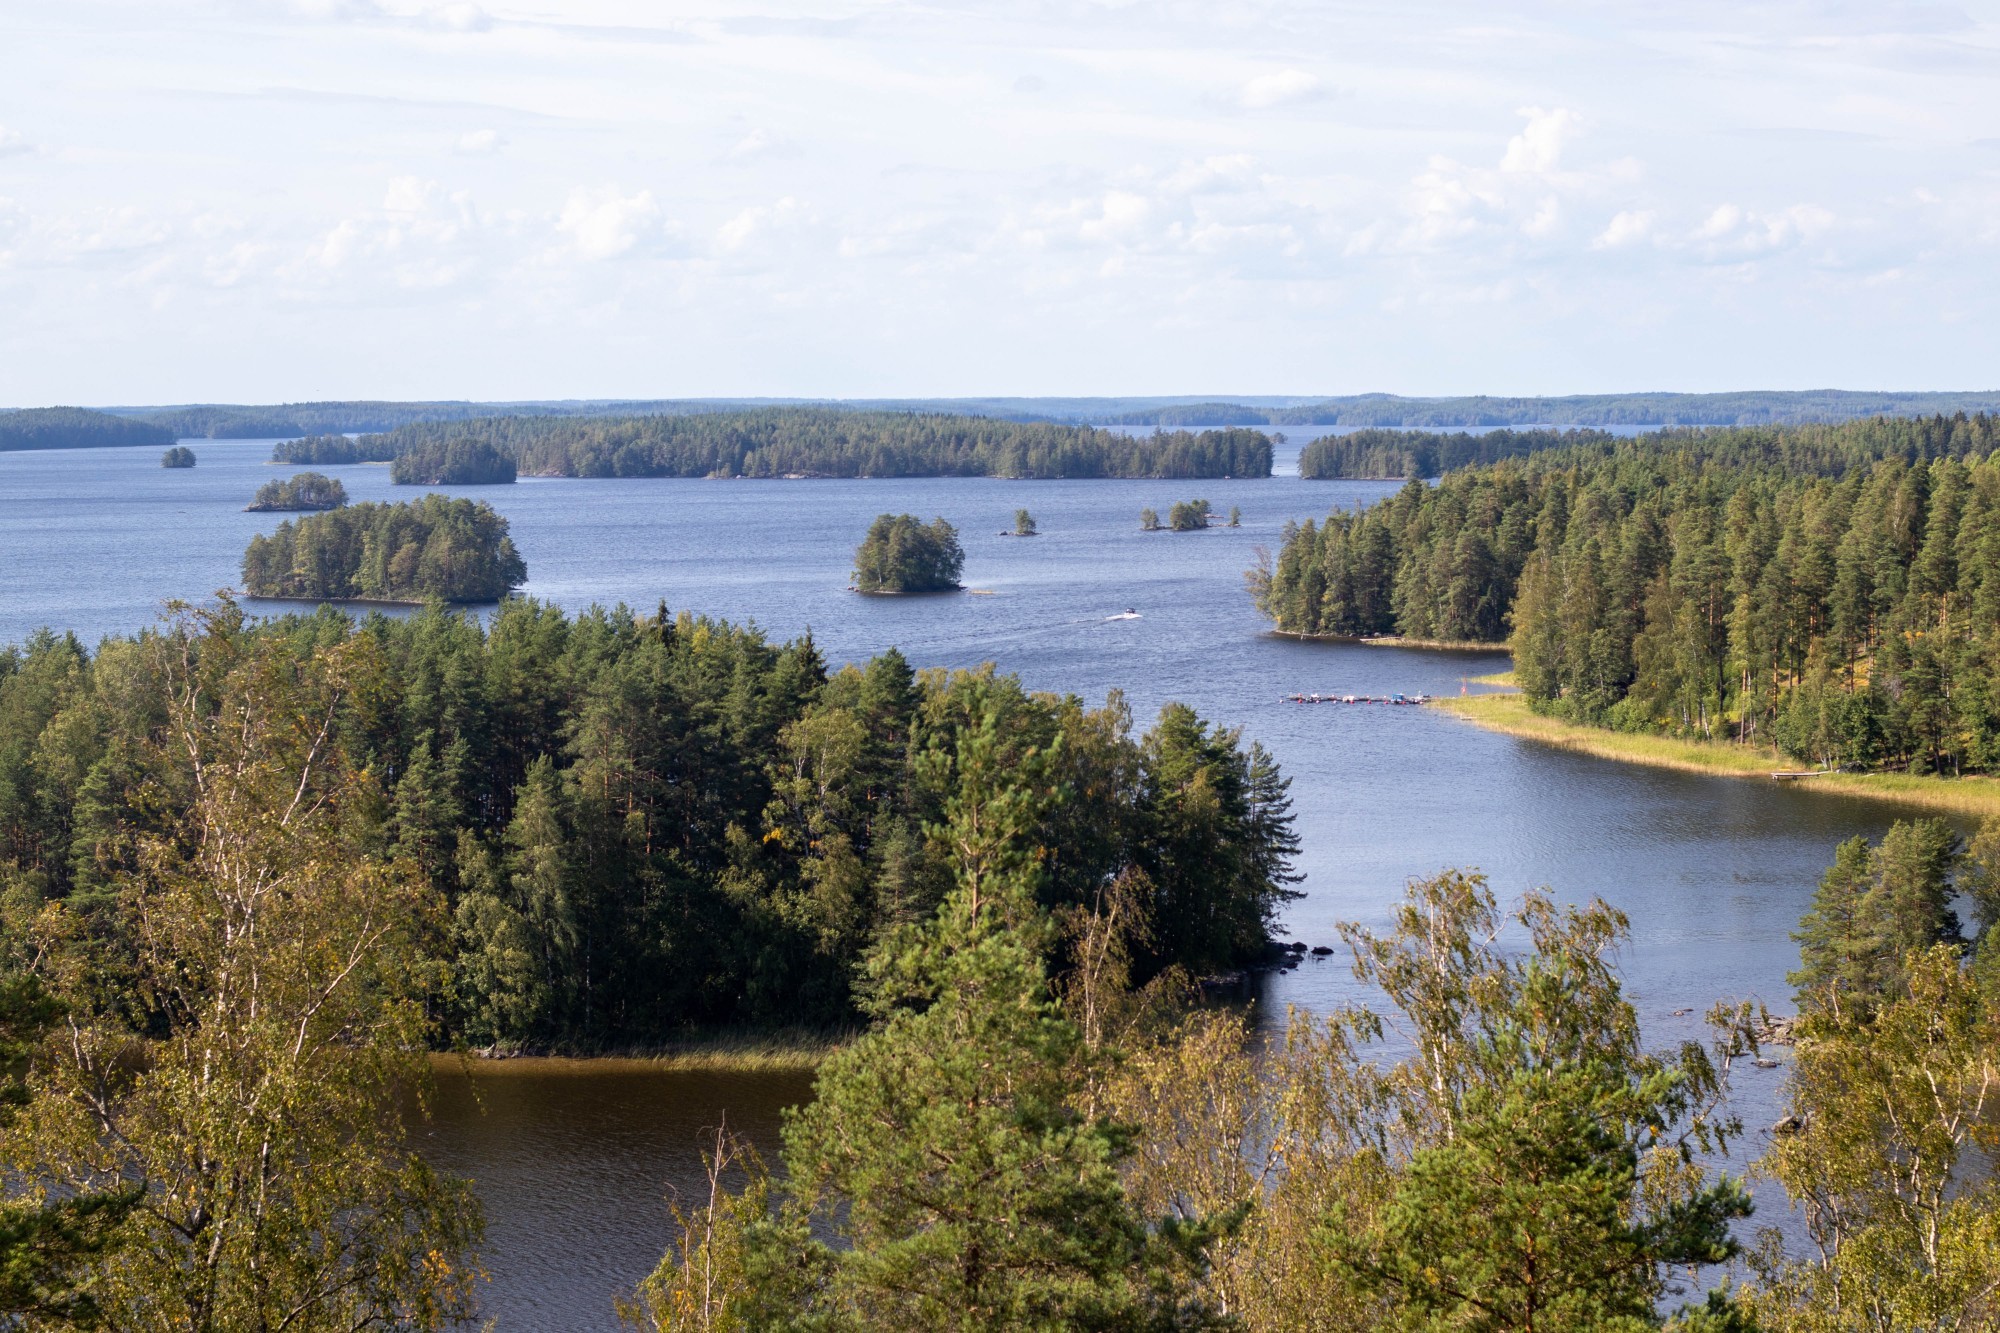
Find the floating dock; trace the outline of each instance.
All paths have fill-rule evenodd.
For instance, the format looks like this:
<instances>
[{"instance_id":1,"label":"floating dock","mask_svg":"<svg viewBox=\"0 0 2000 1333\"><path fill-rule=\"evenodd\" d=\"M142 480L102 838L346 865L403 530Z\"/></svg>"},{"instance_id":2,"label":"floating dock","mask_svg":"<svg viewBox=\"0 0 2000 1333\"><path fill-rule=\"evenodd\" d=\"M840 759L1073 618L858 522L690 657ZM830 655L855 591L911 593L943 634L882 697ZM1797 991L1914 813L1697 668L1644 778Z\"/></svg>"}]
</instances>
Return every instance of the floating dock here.
<instances>
[{"instance_id":1,"label":"floating dock","mask_svg":"<svg viewBox=\"0 0 2000 1333\"><path fill-rule=\"evenodd\" d=\"M1346 693L1313 693L1297 693L1281 697L1281 701L1296 704L1340 704L1353 705L1368 704L1398 706L1422 705L1430 701L1430 696L1423 694L1396 694L1377 696Z\"/></svg>"}]
</instances>

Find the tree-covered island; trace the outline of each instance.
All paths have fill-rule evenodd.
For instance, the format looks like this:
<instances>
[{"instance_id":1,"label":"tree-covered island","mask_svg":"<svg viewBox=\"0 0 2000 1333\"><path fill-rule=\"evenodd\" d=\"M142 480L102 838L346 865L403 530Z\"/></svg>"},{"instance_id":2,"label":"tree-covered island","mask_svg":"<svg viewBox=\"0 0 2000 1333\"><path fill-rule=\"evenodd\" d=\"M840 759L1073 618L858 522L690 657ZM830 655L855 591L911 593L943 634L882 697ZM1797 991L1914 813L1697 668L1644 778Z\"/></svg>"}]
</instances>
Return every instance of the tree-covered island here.
<instances>
[{"instance_id":1,"label":"tree-covered island","mask_svg":"<svg viewBox=\"0 0 2000 1333\"><path fill-rule=\"evenodd\" d=\"M557 477L826 477L1185 478L1266 477L1271 471L1272 441L1264 432L1243 429L1163 432L1141 437L1079 425L1012 421L991 417L799 407L667 415L575 417L523 416L413 423L383 434L284 442L273 453L276 461L311 463L385 460L477 445L500 451L525 475Z\"/></svg>"},{"instance_id":2,"label":"tree-covered island","mask_svg":"<svg viewBox=\"0 0 2000 1333\"><path fill-rule=\"evenodd\" d=\"M410 504L364 503L281 523L275 534L253 538L243 557L244 587L252 596L325 600L489 602L501 599L526 580L526 569L508 534L507 521L484 503L430 495Z\"/></svg>"},{"instance_id":3,"label":"tree-covered island","mask_svg":"<svg viewBox=\"0 0 2000 1333\"><path fill-rule=\"evenodd\" d=\"M260 486L252 502L246 509L253 512L318 511L337 509L347 503L347 494L341 482L317 472L305 471L284 479L275 479Z\"/></svg>"},{"instance_id":4,"label":"tree-covered island","mask_svg":"<svg viewBox=\"0 0 2000 1333\"><path fill-rule=\"evenodd\" d=\"M875 520L855 554L854 580L857 591L870 594L893 594L951 591L959 588L964 557L955 528L940 517L927 526L913 515L882 515Z\"/></svg>"},{"instance_id":5,"label":"tree-covered island","mask_svg":"<svg viewBox=\"0 0 2000 1333\"><path fill-rule=\"evenodd\" d=\"M320 434L279 441L273 446L271 462L283 464L320 466L393 462L397 452L384 435L353 437L342 434Z\"/></svg>"},{"instance_id":6,"label":"tree-covered island","mask_svg":"<svg viewBox=\"0 0 2000 1333\"><path fill-rule=\"evenodd\" d=\"M160 467L170 469L186 469L195 467L197 462L194 452L186 446L177 445L166 450L162 455Z\"/></svg>"},{"instance_id":7,"label":"tree-covered island","mask_svg":"<svg viewBox=\"0 0 2000 1333\"><path fill-rule=\"evenodd\" d=\"M176 433L160 425L78 407L52 407L0 411L0 451L145 446L156 448L174 446Z\"/></svg>"},{"instance_id":8,"label":"tree-covered island","mask_svg":"<svg viewBox=\"0 0 2000 1333\"><path fill-rule=\"evenodd\" d=\"M513 484L518 476L514 459L491 444L479 440L453 439L440 441L427 441L397 453L391 464L391 481L398 485L468 485Z\"/></svg>"}]
</instances>

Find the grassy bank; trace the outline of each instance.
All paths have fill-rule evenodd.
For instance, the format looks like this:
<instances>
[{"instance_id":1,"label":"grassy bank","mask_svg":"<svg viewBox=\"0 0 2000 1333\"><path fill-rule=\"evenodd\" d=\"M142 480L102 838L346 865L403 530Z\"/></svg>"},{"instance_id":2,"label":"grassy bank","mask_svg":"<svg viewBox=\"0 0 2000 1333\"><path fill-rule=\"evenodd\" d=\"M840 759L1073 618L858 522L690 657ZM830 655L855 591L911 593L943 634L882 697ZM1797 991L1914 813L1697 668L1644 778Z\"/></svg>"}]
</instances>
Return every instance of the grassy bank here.
<instances>
[{"instance_id":1,"label":"grassy bank","mask_svg":"<svg viewBox=\"0 0 2000 1333\"><path fill-rule=\"evenodd\" d=\"M850 1039L852 1034L782 1033L717 1036L651 1047L614 1049L597 1052L543 1052L490 1056L477 1051L432 1053L432 1066L440 1073L468 1072L477 1076L537 1075L614 1072L767 1073L809 1074Z\"/></svg>"},{"instance_id":2,"label":"grassy bank","mask_svg":"<svg viewBox=\"0 0 2000 1333\"><path fill-rule=\"evenodd\" d=\"M1366 637L1331 634L1311 634L1273 629L1268 631L1272 636L1303 642L1320 642L1456 652L1502 653L1508 652L1507 644L1478 641L1436 640L1385 635Z\"/></svg>"},{"instance_id":3,"label":"grassy bank","mask_svg":"<svg viewBox=\"0 0 2000 1333\"><path fill-rule=\"evenodd\" d=\"M1717 743L1617 732L1575 724L1534 713L1518 693L1439 698L1435 706L1489 729L1602 758L1697 773L1771 781L1771 772L1798 768L1797 762L1768 747ZM1972 817L2000 816L2000 780L1981 777L1954 778L1838 773L1798 780L1808 790L1887 801Z\"/></svg>"}]
</instances>

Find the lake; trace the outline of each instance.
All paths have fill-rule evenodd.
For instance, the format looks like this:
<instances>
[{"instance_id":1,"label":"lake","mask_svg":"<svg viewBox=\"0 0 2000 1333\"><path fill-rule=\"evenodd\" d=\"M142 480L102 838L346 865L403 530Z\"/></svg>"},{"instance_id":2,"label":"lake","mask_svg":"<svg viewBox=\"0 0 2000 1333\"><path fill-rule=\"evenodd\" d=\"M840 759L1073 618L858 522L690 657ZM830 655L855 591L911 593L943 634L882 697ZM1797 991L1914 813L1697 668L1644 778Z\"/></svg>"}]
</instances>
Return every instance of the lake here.
<instances>
[{"instance_id":1,"label":"lake","mask_svg":"<svg viewBox=\"0 0 2000 1333\"><path fill-rule=\"evenodd\" d=\"M1452 694L1466 678L1506 668L1507 657L1288 641L1266 634L1241 578L1261 547L1276 549L1283 525L1392 494L1396 484L1277 478L1181 482L525 480L513 486L444 489L489 501L506 516L531 575L525 593L573 608L620 601L752 621L780 639L811 630L830 662L858 661L896 645L918 666L970 667L992 660L1034 688L1076 693L1093 702L1122 689L1141 728L1171 699L1265 743L1292 779L1306 896L1287 912L1287 937L1332 945L1342 919L1383 925L1405 879L1455 865L1482 868L1504 899L1544 884L1568 900L1603 895L1633 921L1622 964L1653 1044L1694 1036L1697 1020L1671 1014L1725 997L1759 997L1788 1012L1793 930L1837 841L1881 833L1898 809L1777 784L1632 768L1485 732L1429 709L1290 705L1294 691ZM695 1186L704 1134L722 1119L768 1144L781 1107L804 1094L800 1078L675 1074L571 1065L447 1076L424 1145L435 1161L476 1179L490 1213L488 1304L504 1329L614 1327L609 1298L649 1270L667 1242L667 1193ZM243 545L283 516L241 512L259 483L292 470L268 467L269 442L193 441L198 467L165 471L154 449L0 453L0 642L16 642L40 625L73 630L88 641L152 624L166 598L200 599L236 582ZM968 594L931 598L864 598L845 590L852 550L878 512L948 518L962 533ZM1323 1010L1356 995L1339 956L1264 980L1261 1014L1279 1023L1288 1004ZM1182 534L1140 532L1139 511L1198 497L1243 514L1243 527ZM1737 1081L1753 1153L1772 1118L1783 1071L1742 1070ZM356 500L411 498L379 465L329 468ZM1044 535L1028 541L1003 536L1017 507L1030 508Z\"/></svg>"}]
</instances>

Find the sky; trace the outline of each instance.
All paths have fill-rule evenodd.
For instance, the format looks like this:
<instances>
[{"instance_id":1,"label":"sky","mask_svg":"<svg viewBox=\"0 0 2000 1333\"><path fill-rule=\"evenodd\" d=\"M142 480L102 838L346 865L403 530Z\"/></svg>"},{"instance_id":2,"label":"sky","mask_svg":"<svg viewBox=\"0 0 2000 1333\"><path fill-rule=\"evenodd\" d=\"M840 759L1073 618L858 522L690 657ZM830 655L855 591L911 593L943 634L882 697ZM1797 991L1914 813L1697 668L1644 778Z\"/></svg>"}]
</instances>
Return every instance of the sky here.
<instances>
[{"instance_id":1,"label":"sky","mask_svg":"<svg viewBox=\"0 0 2000 1333\"><path fill-rule=\"evenodd\" d=\"M1766 388L1985 389L2000 387L2000 6L1850 2L1291 0L768 0L0 0L0 406L332 399L1109 394L1552 393Z\"/></svg>"}]
</instances>

